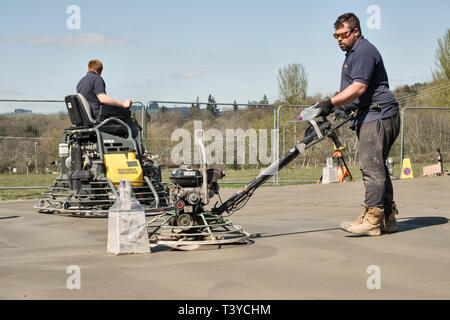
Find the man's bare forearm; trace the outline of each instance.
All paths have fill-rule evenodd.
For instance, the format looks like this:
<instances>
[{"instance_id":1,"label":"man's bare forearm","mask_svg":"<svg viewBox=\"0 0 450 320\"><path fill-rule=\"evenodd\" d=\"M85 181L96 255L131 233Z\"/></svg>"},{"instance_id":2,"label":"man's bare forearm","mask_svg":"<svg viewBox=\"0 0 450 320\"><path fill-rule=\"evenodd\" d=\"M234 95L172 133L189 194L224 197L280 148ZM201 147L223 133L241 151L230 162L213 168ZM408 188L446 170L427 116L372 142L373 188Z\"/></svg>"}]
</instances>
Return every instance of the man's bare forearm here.
<instances>
[{"instance_id":1,"label":"man's bare forearm","mask_svg":"<svg viewBox=\"0 0 450 320\"><path fill-rule=\"evenodd\" d=\"M337 107L350 103L356 99L360 96L366 91L367 87L367 85L362 83L357 82L353 82L353 83L331 99L331 101L334 107Z\"/></svg>"},{"instance_id":2,"label":"man's bare forearm","mask_svg":"<svg viewBox=\"0 0 450 320\"><path fill-rule=\"evenodd\" d=\"M116 100L112 98L111 98L105 94L100 94L97 96L99 100L102 104L112 105L120 107L125 107L123 102Z\"/></svg>"}]
</instances>

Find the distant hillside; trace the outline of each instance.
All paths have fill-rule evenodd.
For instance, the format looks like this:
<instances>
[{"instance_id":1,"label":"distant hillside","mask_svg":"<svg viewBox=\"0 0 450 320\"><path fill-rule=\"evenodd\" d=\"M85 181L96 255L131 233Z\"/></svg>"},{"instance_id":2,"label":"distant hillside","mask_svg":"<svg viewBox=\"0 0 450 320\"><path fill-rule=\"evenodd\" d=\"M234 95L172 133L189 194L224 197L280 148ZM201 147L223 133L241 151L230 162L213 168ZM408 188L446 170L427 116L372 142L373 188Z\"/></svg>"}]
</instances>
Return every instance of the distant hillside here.
<instances>
[{"instance_id":1,"label":"distant hillside","mask_svg":"<svg viewBox=\"0 0 450 320\"><path fill-rule=\"evenodd\" d=\"M185 118L188 118L189 116L189 107L169 107L168 110L170 112L178 111L182 113Z\"/></svg>"},{"instance_id":2,"label":"distant hillside","mask_svg":"<svg viewBox=\"0 0 450 320\"><path fill-rule=\"evenodd\" d=\"M189 117L189 107L169 107L166 109L170 112L173 112L178 111L182 113L185 118ZM149 115L152 115L157 114L158 110L160 110L161 109L158 103L154 102L149 105L148 106L147 111ZM139 105L133 105L131 108L132 111L136 111L141 110L141 106Z\"/></svg>"},{"instance_id":3,"label":"distant hillside","mask_svg":"<svg viewBox=\"0 0 450 320\"><path fill-rule=\"evenodd\" d=\"M411 106L434 107L446 107L450 106L450 80L445 80L437 82L433 81L424 83L418 83L411 85L406 85L398 87L392 91L396 99L401 106Z\"/></svg>"},{"instance_id":4,"label":"distant hillside","mask_svg":"<svg viewBox=\"0 0 450 320\"><path fill-rule=\"evenodd\" d=\"M414 95L418 94L421 90L425 89L429 84L430 83L416 83L412 85L406 85L400 86L395 89L392 91L394 95L397 100L404 98L408 96Z\"/></svg>"},{"instance_id":5,"label":"distant hillside","mask_svg":"<svg viewBox=\"0 0 450 320\"><path fill-rule=\"evenodd\" d=\"M13 111L15 112L5 113L2 114L11 115L28 114L30 114L33 112L30 110L21 108L17 108Z\"/></svg>"}]
</instances>

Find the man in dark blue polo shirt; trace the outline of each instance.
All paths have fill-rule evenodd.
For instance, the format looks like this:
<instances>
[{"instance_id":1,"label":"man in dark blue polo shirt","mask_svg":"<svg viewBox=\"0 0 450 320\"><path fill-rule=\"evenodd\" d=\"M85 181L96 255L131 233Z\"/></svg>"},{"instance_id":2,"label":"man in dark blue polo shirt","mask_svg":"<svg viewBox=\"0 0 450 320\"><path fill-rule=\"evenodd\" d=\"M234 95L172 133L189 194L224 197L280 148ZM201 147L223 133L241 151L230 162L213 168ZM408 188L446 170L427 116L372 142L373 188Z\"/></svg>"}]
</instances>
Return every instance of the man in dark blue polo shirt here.
<instances>
[{"instance_id":1,"label":"man in dark blue polo shirt","mask_svg":"<svg viewBox=\"0 0 450 320\"><path fill-rule=\"evenodd\" d=\"M91 108L93 118L96 119L100 118L100 110L102 105L112 115L120 115L122 120L130 126L133 137L136 137L138 132L136 125L130 115L130 108L132 104L131 100L120 101L113 99L106 95L106 85L101 75L103 68L103 64L98 60L91 60L88 64L88 72L78 83L76 89L77 93L81 93L89 103ZM115 109L117 108L125 108L123 109Z\"/></svg>"},{"instance_id":2,"label":"man in dark blue polo shirt","mask_svg":"<svg viewBox=\"0 0 450 320\"><path fill-rule=\"evenodd\" d=\"M339 227L348 232L360 235L378 236L382 233L391 233L397 231L395 216L398 212L393 199L393 186L385 163L392 145L399 134L400 122L398 104L389 88L388 79L380 52L362 35L359 19L352 13L347 13L339 16L335 23L335 36L341 49L346 52L342 69L340 93L330 99L321 102L316 106L321 109L320 115L327 116L333 111L336 113L345 112L356 109L360 110L358 118L349 125L355 130L359 141L359 163L365 187L365 199L362 205L362 215L354 222L343 222Z\"/></svg>"}]
</instances>

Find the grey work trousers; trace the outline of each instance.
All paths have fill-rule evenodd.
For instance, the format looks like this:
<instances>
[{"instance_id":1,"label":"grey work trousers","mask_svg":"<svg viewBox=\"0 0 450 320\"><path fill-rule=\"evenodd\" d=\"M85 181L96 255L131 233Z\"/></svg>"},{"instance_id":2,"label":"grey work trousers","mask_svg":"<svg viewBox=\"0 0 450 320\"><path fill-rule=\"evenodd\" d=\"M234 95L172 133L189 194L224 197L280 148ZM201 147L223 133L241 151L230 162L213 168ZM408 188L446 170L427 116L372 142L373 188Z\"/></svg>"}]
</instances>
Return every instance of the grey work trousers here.
<instances>
[{"instance_id":1,"label":"grey work trousers","mask_svg":"<svg viewBox=\"0 0 450 320\"><path fill-rule=\"evenodd\" d=\"M400 125L400 116L397 114L391 117L365 123L355 129L359 142L359 164L362 175L365 188L365 196L364 205L368 207L376 207L383 208L387 217L391 212L394 199L394 192L388 169L386 165L386 161L392 146L399 133Z\"/></svg>"}]
</instances>

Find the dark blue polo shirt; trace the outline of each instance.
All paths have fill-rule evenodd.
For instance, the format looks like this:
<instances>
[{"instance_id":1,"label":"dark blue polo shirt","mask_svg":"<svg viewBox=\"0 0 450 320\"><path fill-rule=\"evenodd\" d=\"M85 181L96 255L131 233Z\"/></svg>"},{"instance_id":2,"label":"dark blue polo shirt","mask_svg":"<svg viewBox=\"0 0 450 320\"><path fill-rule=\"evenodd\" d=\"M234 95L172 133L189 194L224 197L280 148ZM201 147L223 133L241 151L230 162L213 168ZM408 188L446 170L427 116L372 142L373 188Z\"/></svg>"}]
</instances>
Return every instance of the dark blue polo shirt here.
<instances>
[{"instance_id":1,"label":"dark blue polo shirt","mask_svg":"<svg viewBox=\"0 0 450 320\"><path fill-rule=\"evenodd\" d=\"M93 71L89 71L78 83L76 88L77 92L82 94L90 104L94 118L96 118L100 111L101 102L98 100L97 95L102 93L106 94L106 86L104 81L102 77Z\"/></svg>"},{"instance_id":2,"label":"dark blue polo shirt","mask_svg":"<svg viewBox=\"0 0 450 320\"><path fill-rule=\"evenodd\" d=\"M361 113L357 120L352 122L349 127L381 119L391 117L399 112L398 104L389 88L388 78L381 55L374 45L367 40L362 35L356 42L351 50L346 53L346 57L343 64L341 76L341 83L340 90L343 90L354 82L359 82L369 85L364 94L347 105L341 106L345 110L352 110L356 108L361 109ZM378 105L378 107L373 107L373 105Z\"/></svg>"}]
</instances>

